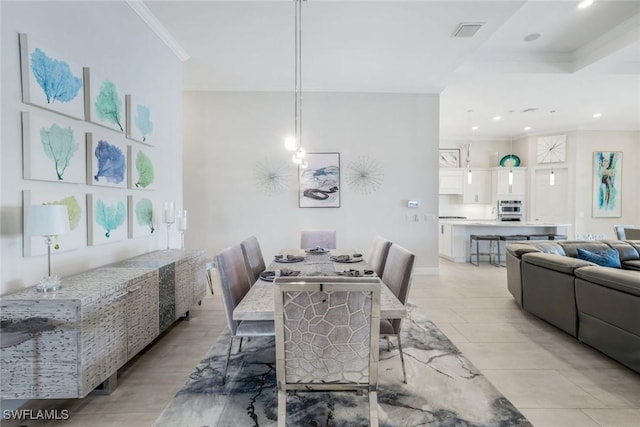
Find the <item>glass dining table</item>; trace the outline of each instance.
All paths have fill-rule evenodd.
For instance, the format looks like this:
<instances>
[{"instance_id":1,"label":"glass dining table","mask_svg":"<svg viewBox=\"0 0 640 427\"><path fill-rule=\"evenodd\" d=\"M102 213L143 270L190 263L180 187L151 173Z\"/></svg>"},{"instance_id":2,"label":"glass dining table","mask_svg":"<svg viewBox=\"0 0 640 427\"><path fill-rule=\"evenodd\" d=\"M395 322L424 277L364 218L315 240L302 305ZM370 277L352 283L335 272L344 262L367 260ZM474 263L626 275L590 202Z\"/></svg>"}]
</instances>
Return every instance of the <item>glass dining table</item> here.
<instances>
[{"instance_id":1,"label":"glass dining table","mask_svg":"<svg viewBox=\"0 0 640 427\"><path fill-rule=\"evenodd\" d=\"M356 275L362 277L372 277L368 275L371 268L365 260L360 257L352 257L358 253L352 250L346 250L332 249L324 253L308 253L301 249L285 249L280 251L281 257L279 261L275 258L267 268L267 271L280 272L288 270L299 271L298 278L302 281L307 277L326 276L329 281L332 276L337 277L344 275ZM233 315L233 320L274 320L275 305L274 300L274 284L270 281L258 279L234 310ZM385 284L381 288L381 298L380 317L388 319L403 318L407 316L407 309L395 296ZM288 254L290 257L298 257L303 259L296 262L287 259Z\"/></svg>"}]
</instances>

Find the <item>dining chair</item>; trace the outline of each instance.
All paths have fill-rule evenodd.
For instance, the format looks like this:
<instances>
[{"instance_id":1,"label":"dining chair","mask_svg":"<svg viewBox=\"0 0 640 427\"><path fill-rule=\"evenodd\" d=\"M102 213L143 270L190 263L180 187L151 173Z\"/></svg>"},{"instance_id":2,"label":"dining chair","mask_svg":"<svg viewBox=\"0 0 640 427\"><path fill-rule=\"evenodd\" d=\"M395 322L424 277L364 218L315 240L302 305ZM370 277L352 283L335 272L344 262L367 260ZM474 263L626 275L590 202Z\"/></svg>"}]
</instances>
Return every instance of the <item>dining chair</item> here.
<instances>
[{"instance_id":1,"label":"dining chair","mask_svg":"<svg viewBox=\"0 0 640 427\"><path fill-rule=\"evenodd\" d=\"M618 240L626 240L625 228L630 228L635 227L632 225L615 225L613 226L615 234Z\"/></svg>"},{"instance_id":2,"label":"dining chair","mask_svg":"<svg viewBox=\"0 0 640 427\"><path fill-rule=\"evenodd\" d=\"M252 236L241 242L241 247L246 267L247 273L249 277L251 286L258 280L260 273L266 270L266 266L258 240L255 236Z\"/></svg>"},{"instance_id":3,"label":"dining chair","mask_svg":"<svg viewBox=\"0 0 640 427\"><path fill-rule=\"evenodd\" d=\"M383 283L387 286L403 305L405 305L408 297L412 280L412 276L415 259L415 254L396 244L392 244L389 250L382 279ZM407 383L407 378L400 334L401 331L402 319L381 319L380 326L380 336L386 338L387 344L387 351L390 351L390 347L389 336L396 336L397 340L402 369L403 373L404 383Z\"/></svg>"},{"instance_id":4,"label":"dining chair","mask_svg":"<svg viewBox=\"0 0 640 427\"><path fill-rule=\"evenodd\" d=\"M345 277L312 277L303 279L286 277L276 277L275 284L276 372L278 388L278 427L286 427L286 406L288 391L325 391L330 390L367 392L369 399L370 426L378 426L377 379L378 380L380 295L381 282L379 278Z\"/></svg>"},{"instance_id":5,"label":"dining chair","mask_svg":"<svg viewBox=\"0 0 640 427\"><path fill-rule=\"evenodd\" d=\"M368 262L372 269L374 270L378 277L382 277L384 271L386 260L388 255L389 249L392 244L392 242L380 236L375 236L373 240L371 249L369 253L369 257Z\"/></svg>"},{"instance_id":6,"label":"dining chair","mask_svg":"<svg viewBox=\"0 0 640 427\"><path fill-rule=\"evenodd\" d=\"M305 249L319 247L330 249L336 249L336 230L328 229L305 229L301 231L301 249Z\"/></svg>"},{"instance_id":7,"label":"dining chair","mask_svg":"<svg viewBox=\"0 0 640 427\"><path fill-rule=\"evenodd\" d=\"M238 351L241 352L242 341L242 337L275 336L274 321L259 321L249 320L237 321L233 319L233 311L250 289L249 279L245 265L244 259L240 245L235 245L223 251L216 256L216 262L220 277L221 287L228 327L231 334L227 352L223 377L223 383L225 383L227 370L234 338L239 337L240 341Z\"/></svg>"},{"instance_id":8,"label":"dining chair","mask_svg":"<svg viewBox=\"0 0 640 427\"><path fill-rule=\"evenodd\" d=\"M626 227L624 228L625 238L627 240L640 240L640 228Z\"/></svg>"}]
</instances>

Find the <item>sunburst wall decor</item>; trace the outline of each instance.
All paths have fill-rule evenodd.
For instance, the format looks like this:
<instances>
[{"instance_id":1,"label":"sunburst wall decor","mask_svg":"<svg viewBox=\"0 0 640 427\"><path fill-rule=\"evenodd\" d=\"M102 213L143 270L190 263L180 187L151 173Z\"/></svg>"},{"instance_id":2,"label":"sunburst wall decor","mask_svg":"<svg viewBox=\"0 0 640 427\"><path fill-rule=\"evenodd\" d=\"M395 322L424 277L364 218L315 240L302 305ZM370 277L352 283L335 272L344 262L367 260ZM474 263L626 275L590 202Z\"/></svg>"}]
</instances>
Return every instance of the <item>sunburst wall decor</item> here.
<instances>
[{"instance_id":1,"label":"sunburst wall decor","mask_svg":"<svg viewBox=\"0 0 640 427\"><path fill-rule=\"evenodd\" d=\"M345 178L348 185L352 190L364 195L372 194L379 189L384 181L384 170L380 162L368 156L360 156L356 159L348 163Z\"/></svg>"},{"instance_id":2,"label":"sunburst wall decor","mask_svg":"<svg viewBox=\"0 0 640 427\"><path fill-rule=\"evenodd\" d=\"M292 175L291 166L289 163L269 158L265 158L265 159L257 163L253 171L254 180L258 189L264 194L270 196L275 196L280 194L289 188L289 183Z\"/></svg>"}]
</instances>

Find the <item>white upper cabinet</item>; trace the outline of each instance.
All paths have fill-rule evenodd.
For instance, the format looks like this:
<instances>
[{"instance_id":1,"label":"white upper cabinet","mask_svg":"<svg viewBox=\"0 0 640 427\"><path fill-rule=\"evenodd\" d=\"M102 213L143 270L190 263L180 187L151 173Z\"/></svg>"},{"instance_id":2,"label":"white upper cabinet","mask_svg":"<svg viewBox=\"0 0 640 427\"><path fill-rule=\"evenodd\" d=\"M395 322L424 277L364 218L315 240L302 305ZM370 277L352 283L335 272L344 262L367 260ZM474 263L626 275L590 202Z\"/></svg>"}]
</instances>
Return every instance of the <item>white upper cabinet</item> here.
<instances>
[{"instance_id":1,"label":"white upper cabinet","mask_svg":"<svg viewBox=\"0 0 640 427\"><path fill-rule=\"evenodd\" d=\"M442 167L439 171L439 194L463 194L463 170L458 168L454 169L442 169Z\"/></svg>"},{"instance_id":2,"label":"white upper cabinet","mask_svg":"<svg viewBox=\"0 0 640 427\"><path fill-rule=\"evenodd\" d=\"M465 168L463 180L463 204L489 204L492 202L491 197L492 194L491 189L492 177L490 169L471 169L472 180L470 184L468 181L468 172Z\"/></svg>"},{"instance_id":3,"label":"white upper cabinet","mask_svg":"<svg viewBox=\"0 0 640 427\"><path fill-rule=\"evenodd\" d=\"M496 200L514 198L525 198L526 189L527 173L526 168L518 167L511 168L501 167L493 170L493 183L494 199ZM513 170L513 183L509 184L509 171Z\"/></svg>"}]
</instances>

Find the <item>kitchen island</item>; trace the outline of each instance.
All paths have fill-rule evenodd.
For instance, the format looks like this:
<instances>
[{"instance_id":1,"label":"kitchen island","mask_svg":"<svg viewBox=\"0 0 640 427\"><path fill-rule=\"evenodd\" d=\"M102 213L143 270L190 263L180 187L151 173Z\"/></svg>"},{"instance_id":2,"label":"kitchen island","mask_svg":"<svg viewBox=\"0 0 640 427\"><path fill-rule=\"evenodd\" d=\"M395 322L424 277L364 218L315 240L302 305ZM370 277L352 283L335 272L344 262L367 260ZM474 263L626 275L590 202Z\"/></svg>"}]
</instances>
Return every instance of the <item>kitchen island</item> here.
<instances>
[{"instance_id":1,"label":"kitchen island","mask_svg":"<svg viewBox=\"0 0 640 427\"><path fill-rule=\"evenodd\" d=\"M499 235L508 235L555 234L568 235L572 224L565 224L538 222L482 220L440 220L439 247L439 253L441 257L456 262L467 262L469 254L469 243L471 234ZM504 257L505 245L501 245L501 257Z\"/></svg>"}]
</instances>

